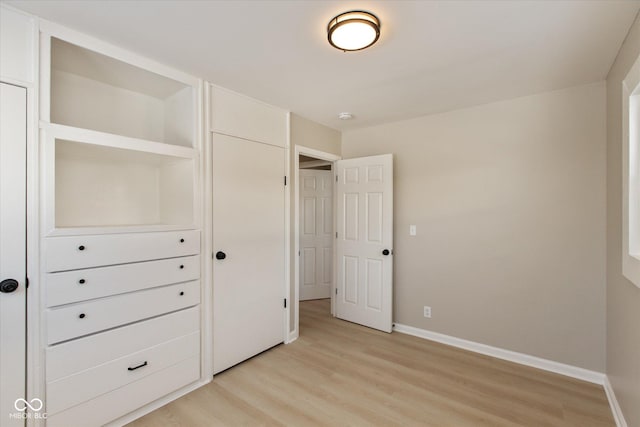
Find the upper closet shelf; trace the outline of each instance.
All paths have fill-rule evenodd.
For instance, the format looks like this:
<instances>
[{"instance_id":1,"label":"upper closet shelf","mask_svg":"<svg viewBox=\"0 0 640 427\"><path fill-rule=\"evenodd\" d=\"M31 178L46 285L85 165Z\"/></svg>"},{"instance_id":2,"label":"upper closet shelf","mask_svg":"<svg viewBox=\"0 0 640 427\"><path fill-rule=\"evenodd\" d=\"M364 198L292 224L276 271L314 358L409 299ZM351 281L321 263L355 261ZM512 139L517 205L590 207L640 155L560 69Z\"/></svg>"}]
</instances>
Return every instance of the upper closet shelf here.
<instances>
[{"instance_id":1,"label":"upper closet shelf","mask_svg":"<svg viewBox=\"0 0 640 427\"><path fill-rule=\"evenodd\" d=\"M190 147L194 146L196 123L195 117L197 87L167 77L51 36L49 64L50 68L49 118L52 123L175 145Z\"/></svg>"},{"instance_id":2,"label":"upper closet shelf","mask_svg":"<svg viewBox=\"0 0 640 427\"><path fill-rule=\"evenodd\" d=\"M42 122L41 127L46 134L57 139L65 139L90 144L156 154L191 159L199 157L197 149L153 141L123 136L86 129L56 124L49 124Z\"/></svg>"}]
</instances>

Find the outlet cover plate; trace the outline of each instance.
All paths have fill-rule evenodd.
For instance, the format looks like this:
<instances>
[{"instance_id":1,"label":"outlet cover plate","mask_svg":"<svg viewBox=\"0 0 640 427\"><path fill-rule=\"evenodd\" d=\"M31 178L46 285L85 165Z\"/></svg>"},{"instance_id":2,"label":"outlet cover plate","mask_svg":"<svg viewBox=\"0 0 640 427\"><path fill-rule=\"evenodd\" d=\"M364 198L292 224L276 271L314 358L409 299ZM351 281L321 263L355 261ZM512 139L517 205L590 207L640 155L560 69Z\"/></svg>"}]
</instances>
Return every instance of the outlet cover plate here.
<instances>
[{"instance_id":1,"label":"outlet cover plate","mask_svg":"<svg viewBox=\"0 0 640 427\"><path fill-rule=\"evenodd\" d=\"M431 307L427 306L424 306L424 317L427 318L431 318Z\"/></svg>"}]
</instances>

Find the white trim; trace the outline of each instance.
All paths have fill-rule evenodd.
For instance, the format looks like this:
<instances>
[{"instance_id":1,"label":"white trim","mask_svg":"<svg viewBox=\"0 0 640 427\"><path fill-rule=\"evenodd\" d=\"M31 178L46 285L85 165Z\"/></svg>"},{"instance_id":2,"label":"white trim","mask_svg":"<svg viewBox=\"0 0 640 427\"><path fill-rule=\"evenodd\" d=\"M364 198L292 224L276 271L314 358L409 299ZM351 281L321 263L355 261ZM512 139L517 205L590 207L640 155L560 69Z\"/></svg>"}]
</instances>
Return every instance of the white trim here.
<instances>
[{"instance_id":1,"label":"white trim","mask_svg":"<svg viewBox=\"0 0 640 427\"><path fill-rule=\"evenodd\" d=\"M294 156L294 173L295 181L292 180L290 191L294 191L294 252L295 256L294 269L294 299L293 303L294 311L294 330L289 332L289 342L291 342L299 336L299 284L300 258L299 253L300 249L299 242L299 220L300 216L299 207L299 196L298 185L300 168L299 155L304 155L333 163L334 162L341 159L341 156L299 145L295 145ZM335 279L331 291L331 305L333 313L335 290ZM335 212L335 200L334 202L334 214ZM335 219L334 222L334 233L335 231Z\"/></svg>"},{"instance_id":2,"label":"white trim","mask_svg":"<svg viewBox=\"0 0 640 427\"><path fill-rule=\"evenodd\" d=\"M291 112L286 112L286 138L284 154L285 158L285 177L286 183L285 190L285 237L284 260L284 270L285 280L284 299L288 302L284 311L283 334L283 341L286 345L292 341L289 333L290 325L290 312L291 308L290 293L291 284L290 277L290 258L291 254L290 235L290 205L291 201L290 196L292 185L291 181L290 166L290 120Z\"/></svg>"},{"instance_id":3,"label":"white trim","mask_svg":"<svg viewBox=\"0 0 640 427\"><path fill-rule=\"evenodd\" d=\"M610 405L615 422L617 427L628 427L625 419L616 397L612 386L607 375L604 380L604 389Z\"/></svg>"},{"instance_id":4,"label":"white trim","mask_svg":"<svg viewBox=\"0 0 640 427\"><path fill-rule=\"evenodd\" d=\"M126 415L106 424L109 427L118 427L123 426L153 411L205 385L212 381L211 377L193 383L154 401Z\"/></svg>"},{"instance_id":5,"label":"white trim","mask_svg":"<svg viewBox=\"0 0 640 427\"><path fill-rule=\"evenodd\" d=\"M563 375L596 384L604 385L606 375L602 373L533 356L462 339L443 334L422 329L406 325L395 323L393 329L394 331L441 343L473 352L524 365Z\"/></svg>"},{"instance_id":6,"label":"white trim","mask_svg":"<svg viewBox=\"0 0 640 427\"><path fill-rule=\"evenodd\" d=\"M640 201L637 194L640 190L640 164L638 158L640 151L640 130L637 122L632 122L630 117L637 117L640 101L640 55L622 82L622 164L623 168L622 179L622 211L623 215L622 246L622 271L624 276L640 289L640 259L637 254L640 250L640 225L637 221Z\"/></svg>"},{"instance_id":7,"label":"white trim","mask_svg":"<svg viewBox=\"0 0 640 427\"><path fill-rule=\"evenodd\" d=\"M203 368L202 377L209 379L213 378L213 264L212 260L213 252L213 205L212 188L213 184L212 169L212 134L208 131L210 120L210 109L208 100L210 95L209 83L203 82L203 125L201 129L203 141L201 153L203 167L201 173L203 174L202 199L203 218L202 222L203 230L203 243L201 256L203 293L202 308L202 322L201 328L203 335L203 359L202 364Z\"/></svg>"}]
</instances>

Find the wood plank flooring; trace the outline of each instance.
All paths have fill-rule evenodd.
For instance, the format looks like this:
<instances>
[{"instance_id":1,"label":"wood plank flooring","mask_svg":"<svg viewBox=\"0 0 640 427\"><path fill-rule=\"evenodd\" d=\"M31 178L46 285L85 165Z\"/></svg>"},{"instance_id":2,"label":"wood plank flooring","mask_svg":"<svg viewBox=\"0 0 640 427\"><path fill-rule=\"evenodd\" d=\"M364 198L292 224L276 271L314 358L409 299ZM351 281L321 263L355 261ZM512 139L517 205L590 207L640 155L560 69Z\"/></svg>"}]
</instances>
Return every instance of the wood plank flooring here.
<instances>
[{"instance_id":1,"label":"wood plank flooring","mask_svg":"<svg viewBox=\"0 0 640 427\"><path fill-rule=\"evenodd\" d=\"M215 377L213 382L131 423L130 427L171 426L371 426L565 426L586 427L615 426L603 387L398 333L387 334L330 317L329 300L317 300L300 303L300 338L292 344L278 346Z\"/></svg>"}]
</instances>

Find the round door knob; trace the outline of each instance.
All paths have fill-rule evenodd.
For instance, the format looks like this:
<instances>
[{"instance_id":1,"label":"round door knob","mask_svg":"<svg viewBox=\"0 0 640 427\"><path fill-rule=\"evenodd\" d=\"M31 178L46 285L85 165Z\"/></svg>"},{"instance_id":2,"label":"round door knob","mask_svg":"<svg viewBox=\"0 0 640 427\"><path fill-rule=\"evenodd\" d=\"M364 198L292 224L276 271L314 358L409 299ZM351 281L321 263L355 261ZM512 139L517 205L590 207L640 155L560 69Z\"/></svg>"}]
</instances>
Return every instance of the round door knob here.
<instances>
[{"instance_id":1,"label":"round door knob","mask_svg":"<svg viewBox=\"0 0 640 427\"><path fill-rule=\"evenodd\" d=\"M80 245L79 247L78 245L78 250L83 251L85 250L85 246L84 245Z\"/></svg>"},{"instance_id":2,"label":"round door knob","mask_svg":"<svg viewBox=\"0 0 640 427\"><path fill-rule=\"evenodd\" d=\"M0 292L5 293L9 293L13 292L18 288L19 284L15 279L6 279L1 282L0 283Z\"/></svg>"},{"instance_id":3,"label":"round door knob","mask_svg":"<svg viewBox=\"0 0 640 427\"><path fill-rule=\"evenodd\" d=\"M382 253L384 256L388 256L390 253L391 252L387 249L384 249L382 252Z\"/></svg>"},{"instance_id":4,"label":"round door knob","mask_svg":"<svg viewBox=\"0 0 640 427\"><path fill-rule=\"evenodd\" d=\"M85 313L80 313L78 317L81 319L84 319L86 317Z\"/></svg>"},{"instance_id":5,"label":"round door knob","mask_svg":"<svg viewBox=\"0 0 640 427\"><path fill-rule=\"evenodd\" d=\"M226 258L226 254L224 252L220 251L217 251L215 255L216 259L220 260L224 260Z\"/></svg>"}]
</instances>

